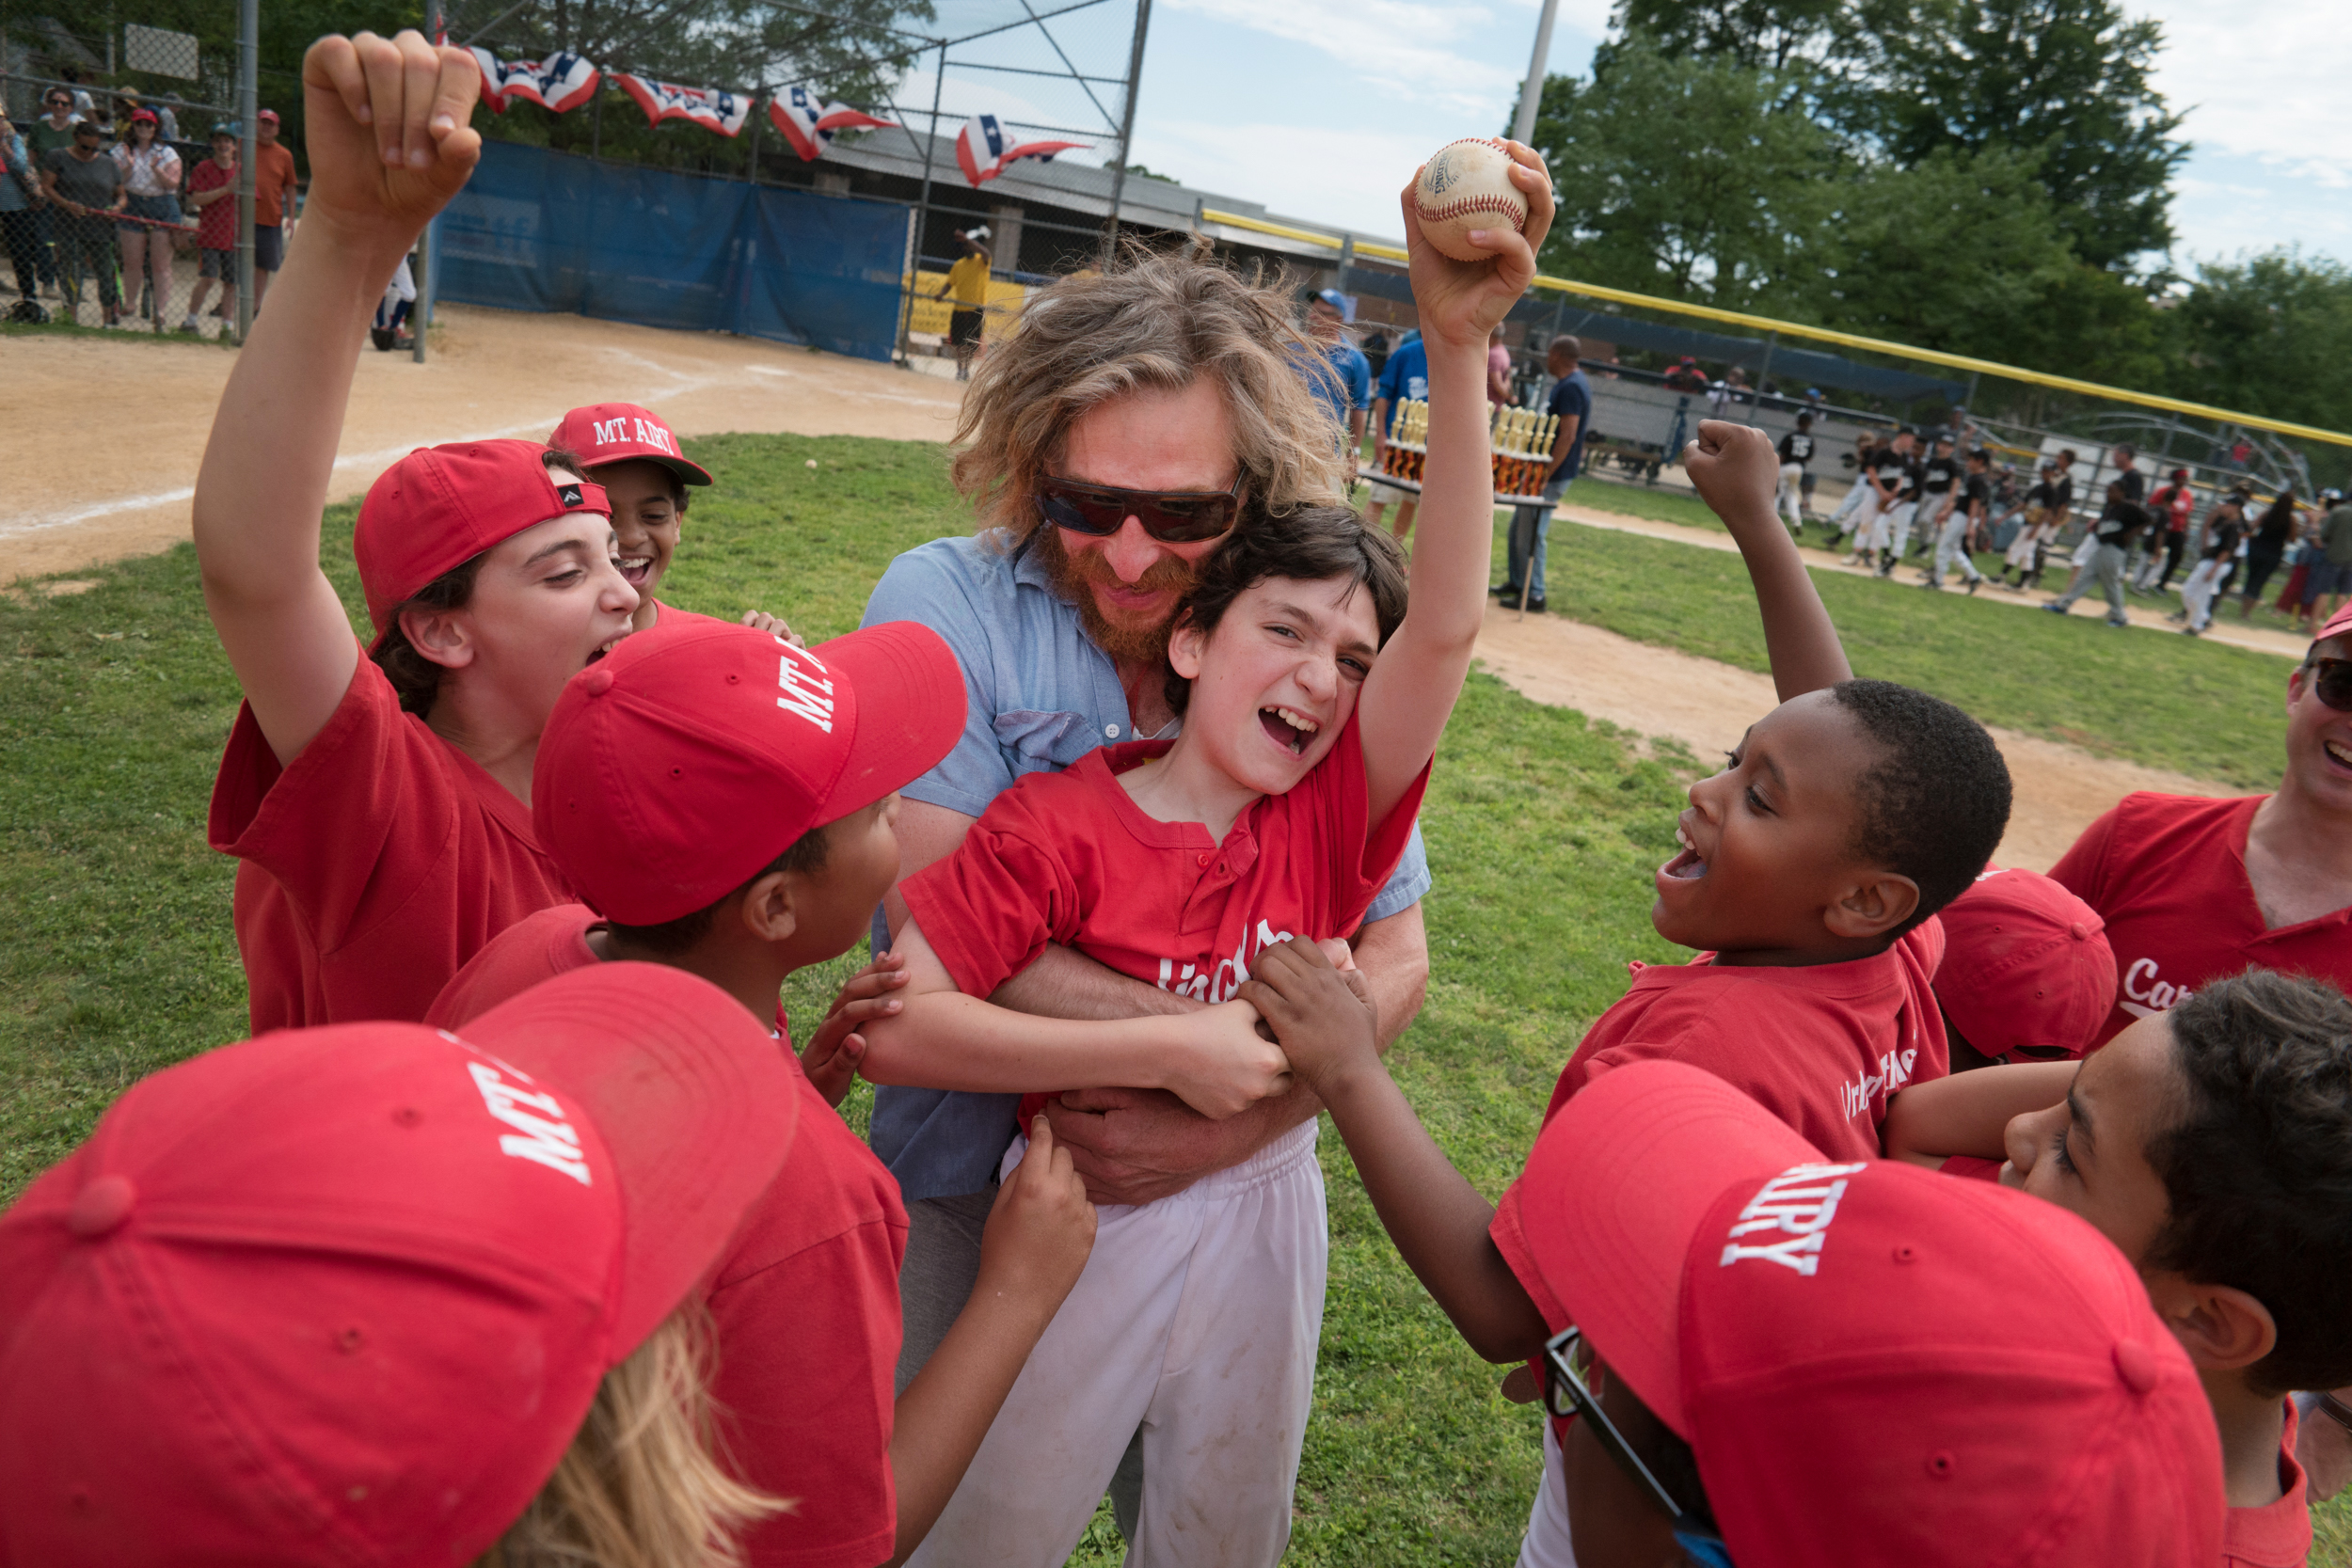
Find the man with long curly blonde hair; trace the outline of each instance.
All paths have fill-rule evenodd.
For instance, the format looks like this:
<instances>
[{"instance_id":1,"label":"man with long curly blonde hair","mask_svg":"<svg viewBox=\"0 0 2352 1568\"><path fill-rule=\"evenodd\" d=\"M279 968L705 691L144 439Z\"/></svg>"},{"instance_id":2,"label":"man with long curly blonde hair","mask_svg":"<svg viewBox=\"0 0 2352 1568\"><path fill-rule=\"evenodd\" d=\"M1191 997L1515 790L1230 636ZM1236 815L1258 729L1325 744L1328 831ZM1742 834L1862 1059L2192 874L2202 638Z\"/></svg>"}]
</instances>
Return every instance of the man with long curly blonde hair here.
<instances>
[{"instance_id":1,"label":"man with long curly blonde hair","mask_svg":"<svg viewBox=\"0 0 2352 1568\"><path fill-rule=\"evenodd\" d=\"M1203 559L1230 535L1311 504L1344 503L1348 476L1330 420L1299 370L1321 359L1295 326L1290 292L1193 253L1155 253L1135 247L1104 276L1066 279L1040 295L976 371L960 422L954 477L978 516L976 535L936 540L897 558L870 597L865 621L920 620L945 636L964 668L969 696L966 733L946 760L905 790L898 824L903 879L953 850L992 800L1022 774L1067 768L1099 746L1173 731L1178 721L1164 693L1170 624ZM870 1141L900 1181L912 1222L900 1288L907 1324L900 1384L921 1368L969 1294L996 1163L1006 1145L1017 1097L886 1086L877 1091ZM1295 1092L1215 1122L1161 1091L1101 1089L1065 1095L1048 1113L1098 1204L1150 1203L1248 1160L1317 1112L1313 1097ZM1417 830L1393 878L1372 904L1353 946L1387 1040L1402 1031L1421 1006L1429 960L1419 904L1430 882ZM1105 1020L1186 1011L1204 1004L1176 985L1148 986L1066 949L1051 948L991 999L1029 1014ZM895 890L876 922L878 953L907 917ZM1128 1522L1138 1478L1131 1466L1113 1494Z\"/></svg>"}]
</instances>

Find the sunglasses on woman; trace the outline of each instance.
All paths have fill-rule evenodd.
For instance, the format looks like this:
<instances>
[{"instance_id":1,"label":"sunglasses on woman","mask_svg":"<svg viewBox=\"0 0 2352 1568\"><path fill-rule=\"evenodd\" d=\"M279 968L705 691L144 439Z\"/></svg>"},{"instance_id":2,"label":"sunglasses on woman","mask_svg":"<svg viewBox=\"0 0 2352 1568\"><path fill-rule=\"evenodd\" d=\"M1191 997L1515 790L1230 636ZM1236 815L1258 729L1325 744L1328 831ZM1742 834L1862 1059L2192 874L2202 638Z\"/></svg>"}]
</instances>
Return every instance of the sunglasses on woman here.
<instances>
[{"instance_id":1,"label":"sunglasses on woman","mask_svg":"<svg viewBox=\"0 0 2352 1568\"><path fill-rule=\"evenodd\" d=\"M2308 661L2306 668L2312 671L2312 690L2323 705L2335 711L2352 713L2352 659L2322 657Z\"/></svg>"},{"instance_id":2,"label":"sunglasses on woman","mask_svg":"<svg viewBox=\"0 0 2352 1568\"><path fill-rule=\"evenodd\" d=\"M1614 1462L1643 1487L1675 1525L1675 1539L1692 1561L1712 1568L1734 1568L1722 1538L1703 1527L1669 1492L1602 1409L1592 1386L1596 1358L1577 1327L1571 1327L1547 1342L1544 1348L1542 1391L1544 1408L1556 1418L1581 1418Z\"/></svg>"},{"instance_id":3,"label":"sunglasses on woman","mask_svg":"<svg viewBox=\"0 0 2352 1568\"><path fill-rule=\"evenodd\" d=\"M1043 519L1057 527L1090 536L1107 536L1117 533L1128 516L1136 517L1149 536L1165 544L1197 543L1216 538L1231 530L1240 503L1240 476L1225 492L1150 491L1091 484L1048 475L1038 480L1037 507Z\"/></svg>"}]
</instances>

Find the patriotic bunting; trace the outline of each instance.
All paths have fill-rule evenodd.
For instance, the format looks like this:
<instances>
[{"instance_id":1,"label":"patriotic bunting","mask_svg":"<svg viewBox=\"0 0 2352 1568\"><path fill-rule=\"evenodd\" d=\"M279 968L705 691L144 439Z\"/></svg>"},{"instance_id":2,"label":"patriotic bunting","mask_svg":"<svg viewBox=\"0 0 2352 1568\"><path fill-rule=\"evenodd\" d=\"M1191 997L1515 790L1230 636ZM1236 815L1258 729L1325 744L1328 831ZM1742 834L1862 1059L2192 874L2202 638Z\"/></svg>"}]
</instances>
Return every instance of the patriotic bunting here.
<instances>
[{"instance_id":1,"label":"patriotic bunting","mask_svg":"<svg viewBox=\"0 0 2352 1568\"><path fill-rule=\"evenodd\" d=\"M769 111L771 121L805 162L818 159L837 130L858 128L894 129L892 122L876 118L837 103L825 103L814 90L803 86L792 86L780 90L770 99Z\"/></svg>"},{"instance_id":2,"label":"patriotic bunting","mask_svg":"<svg viewBox=\"0 0 2352 1568\"><path fill-rule=\"evenodd\" d=\"M553 54L542 61L501 62L485 49L476 45L469 50L481 72L483 97L498 113L503 113L511 98L535 103L554 113L564 113L592 99L599 81L598 69L573 52Z\"/></svg>"},{"instance_id":3,"label":"patriotic bunting","mask_svg":"<svg viewBox=\"0 0 2352 1568\"><path fill-rule=\"evenodd\" d=\"M751 112L752 96L724 89L686 87L617 71L610 73L610 80L636 102L652 126L669 119L683 119L727 137L737 136Z\"/></svg>"},{"instance_id":4,"label":"patriotic bunting","mask_svg":"<svg viewBox=\"0 0 2352 1568\"><path fill-rule=\"evenodd\" d=\"M1058 151L1089 149L1089 144L1057 140L1017 141L1009 127L995 115L973 116L957 137L957 160L968 182L976 187L1002 174L1012 162L1028 157L1049 162Z\"/></svg>"}]
</instances>

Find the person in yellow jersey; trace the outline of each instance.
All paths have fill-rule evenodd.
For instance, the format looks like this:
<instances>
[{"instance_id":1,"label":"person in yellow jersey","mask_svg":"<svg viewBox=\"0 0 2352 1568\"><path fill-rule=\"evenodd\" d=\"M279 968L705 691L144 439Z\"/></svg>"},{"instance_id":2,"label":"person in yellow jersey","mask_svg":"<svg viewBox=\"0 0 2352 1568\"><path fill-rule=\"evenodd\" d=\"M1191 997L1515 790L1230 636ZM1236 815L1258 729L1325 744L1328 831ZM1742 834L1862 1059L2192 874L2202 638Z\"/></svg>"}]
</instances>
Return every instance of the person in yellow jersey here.
<instances>
[{"instance_id":1,"label":"person in yellow jersey","mask_svg":"<svg viewBox=\"0 0 2352 1568\"><path fill-rule=\"evenodd\" d=\"M982 243L988 232L984 227L970 232L958 231L955 236L963 253L949 269L945 285L936 297L952 299L949 340L955 351L958 381L968 380L970 364L979 347L987 289L993 260L989 248Z\"/></svg>"}]
</instances>

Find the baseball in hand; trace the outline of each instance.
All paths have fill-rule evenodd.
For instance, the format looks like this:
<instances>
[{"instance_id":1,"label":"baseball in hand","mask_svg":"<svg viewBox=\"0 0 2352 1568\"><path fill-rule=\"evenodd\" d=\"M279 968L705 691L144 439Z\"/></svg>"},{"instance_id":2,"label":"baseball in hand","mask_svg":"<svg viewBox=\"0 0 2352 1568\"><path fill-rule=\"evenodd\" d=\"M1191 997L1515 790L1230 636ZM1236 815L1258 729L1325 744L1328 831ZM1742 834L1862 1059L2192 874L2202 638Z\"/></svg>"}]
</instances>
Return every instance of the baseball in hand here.
<instances>
[{"instance_id":1,"label":"baseball in hand","mask_svg":"<svg viewBox=\"0 0 2352 1568\"><path fill-rule=\"evenodd\" d=\"M1446 257L1471 262L1487 259L1494 253L1472 246L1465 237L1470 230L1502 229L1522 230L1529 214L1528 201L1509 178L1513 161L1502 141L1490 138L1466 138L1447 144L1431 156L1422 168L1414 188L1415 214L1423 234Z\"/></svg>"}]
</instances>

